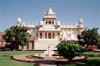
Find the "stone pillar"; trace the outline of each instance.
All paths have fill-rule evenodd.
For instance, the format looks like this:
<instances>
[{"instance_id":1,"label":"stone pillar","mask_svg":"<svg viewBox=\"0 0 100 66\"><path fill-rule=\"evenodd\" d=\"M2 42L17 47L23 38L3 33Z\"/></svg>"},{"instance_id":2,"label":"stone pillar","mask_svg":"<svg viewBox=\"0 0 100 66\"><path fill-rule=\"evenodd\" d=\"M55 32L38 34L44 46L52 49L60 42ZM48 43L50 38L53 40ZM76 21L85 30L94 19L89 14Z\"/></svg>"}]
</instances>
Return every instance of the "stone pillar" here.
<instances>
[{"instance_id":1,"label":"stone pillar","mask_svg":"<svg viewBox=\"0 0 100 66\"><path fill-rule=\"evenodd\" d=\"M38 38L40 38L40 32L38 32Z\"/></svg>"},{"instance_id":2,"label":"stone pillar","mask_svg":"<svg viewBox=\"0 0 100 66\"><path fill-rule=\"evenodd\" d=\"M44 25L46 25L46 21L44 21Z\"/></svg>"},{"instance_id":3,"label":"stone pillar","mask_svg":"<svg viewBox=\"0 0 100 66\"><path fill-rule=\"evenodd\" d=\"M43 33L42 31L42 40L44 38Z\"/></svg>"},{"instance_id":4,"label":"stone pillar","mask_svg":"<svg viewBox=\"0 0 100 66\"><path fill-rule=\"evenodd\" d=\"M55 26L55 22L54 20L54 24Z\"/></svg>"},{"instance_id":5,"label":"stone pillar","mask_svg":"<svg viewBox=\"0 0 100 66\"><path fill-rule=\"evenodd\" d=\"M57 37L57 33L54 34L56 40Z\"/></svg>"},{"instance_id":6,"label":"stone pillar","mask_svg":"<svg viewBox=\"0 0 100 66\"><path fill-rule=\"evenodd\" d=\"M48 31L47 33L47 40L48 38Z\"/></svg>"},{"instance_id":7,"label":"stone pillar","mask_svg":"<svg viewBox=\"0 0 100 66\"><path fill-rule=\"evenodd\" d=\"M77 39L76 36L76 28L75 31L75 39Z\"/></svg>"},{"instance_id":8,"label":"stone pillar","mask_svg":"<svg viewBox=\"0 0 100 66\"><path fill-rule=\"evenodd\" d=\"M45 31L44 33L44 40L45 38Z\"/></svg>"},{"instance_id":9,"label":"stone pillar","mask_svg":"<svg viewBox=\"0 0 100 66\"><path fill-rule=\"evenodd\" d=\"M70 29L71 30L70 37L70 41L72 38L72 29Z\"/></svg>"},{"instance_id":10,"label":"stone pillar","mask_svg":"<svg viewBox=\"0 0 100 66\"><path fill-rule=\"evenodd\" d=\"M53 39L53 33L51 31L51 39Z\"/></svg>"},{"instance_id":11,"label":"stone pillar","mask_svg":"<svg viewBox=\"0 0 100 66\"><path fill-rule=\"evenodd\" d=\"M75 39L75 28L74 30L74 41Z\"/></svg>"},{"instance_id":12,"label":"stone pillar","mask_svg":"<svg viewBox=\"0 0 100 66\"><path fill-rule=\"evenodd\" d=\"M47 20L47 24L48 26L48 22Z\"/></svg>"}]
</instances>

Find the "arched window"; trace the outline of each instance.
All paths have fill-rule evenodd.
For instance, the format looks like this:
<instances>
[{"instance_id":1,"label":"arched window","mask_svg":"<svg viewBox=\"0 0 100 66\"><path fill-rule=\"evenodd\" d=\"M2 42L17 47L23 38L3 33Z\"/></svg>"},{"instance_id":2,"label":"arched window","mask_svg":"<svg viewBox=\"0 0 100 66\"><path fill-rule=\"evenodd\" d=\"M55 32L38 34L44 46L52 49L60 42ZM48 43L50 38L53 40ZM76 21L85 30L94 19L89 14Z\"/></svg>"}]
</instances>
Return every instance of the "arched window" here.
<instances>
[{"instance_id":1,"label":"arched window","mask_svg":"<svg viewBox=\"0 0 100 66\"><path fill-rule=\"evenodd\" d=\"M47 26L47 22L46 20L46 24Z\"/></svg>"},{"instance_id":2,"label":"arched window","mask_svg":"<svg viewBox=\"0 0 100 66\"><path fill-rule=\"evenodd\" d=\"M49 25L51 25L51 21L49 21Z\"/></svg>"},{"instance_id":3,"label":"arched window","mask_svg":"<svg viewBox=\"0 0 100 66\"><path fill-rule=\"evenodd\" d=\"M52 25L54 25L54 21L52 21Z\"/></svg>"}]
</instances>

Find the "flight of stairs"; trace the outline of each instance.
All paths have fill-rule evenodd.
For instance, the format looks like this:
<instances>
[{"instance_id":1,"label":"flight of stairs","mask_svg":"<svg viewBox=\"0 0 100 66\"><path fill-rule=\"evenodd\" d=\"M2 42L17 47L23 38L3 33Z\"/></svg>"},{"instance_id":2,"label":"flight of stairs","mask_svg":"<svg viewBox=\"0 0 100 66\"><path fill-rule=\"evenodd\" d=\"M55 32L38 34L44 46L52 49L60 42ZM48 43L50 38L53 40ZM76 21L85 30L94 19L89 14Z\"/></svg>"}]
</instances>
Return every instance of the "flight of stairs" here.
<instances>
[{"instance_id":1,"label":"flight of stairs","mask_svg":"<svg viewBox=\"0 0 100 66\"><path fill-rule=\"evenodd\" d=\"M39 40L35 42L35 50L47 50L49 45L50 47L50 49L55 50L57 50L56 46L62 41L54 40L49 40L51 41L47 40Z\"/></svg>"}]
</instances>

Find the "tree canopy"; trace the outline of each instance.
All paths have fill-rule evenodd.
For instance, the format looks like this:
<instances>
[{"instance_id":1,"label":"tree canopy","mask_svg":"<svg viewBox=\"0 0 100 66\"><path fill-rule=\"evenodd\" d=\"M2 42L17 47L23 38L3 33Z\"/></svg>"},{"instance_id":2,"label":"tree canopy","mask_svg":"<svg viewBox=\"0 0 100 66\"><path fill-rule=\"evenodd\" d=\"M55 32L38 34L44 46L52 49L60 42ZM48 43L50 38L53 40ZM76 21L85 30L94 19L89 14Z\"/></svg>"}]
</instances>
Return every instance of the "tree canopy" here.
<instances>
[{"instance_id":1,"label":"tree canopy","mask_svg":"<svg viewBox=\"0 0 100 66\"><path fill-rule=\"evenodd\" d=\"M87 29L87 28L85 28L86 29L82 31L80 37L78 35L79 39L82 39L84 41L84 44L87 44L87 47L86 48L88 48L89 45L97 45L100 44L100 34L98 33L98 30L99 28ZM81 37L81 38L80 38Z\"/></svg>"},{"instance_id":2,"label":"tree canopy","mask_svg":"<svg viewBox=\"0 0 100 66\"><path fill-rule=\"evenodd\" d=\"M17 24L16 26L12 26L8 29L5 30L6 34L2 36L3 38L4 39L5 39L7 43L10 43L14 45L19 45L23 46L27 44L28 42L27 41L29 37L30 37L32 36L28 33L27 32L28 28L24 26L19 25L19 27Z\"/></svg>"},{"instance_id":3,"label":"tree canopy","mask_svg":"<svg viewBox=\"0 0 100 66\"><path fill-rule=\"evenodd\" d=\"M85 48L80 45L76 44L73 43L75 42L69 41L65 41L61 42L61 43L57 45L58 53L62 56L68 59L69 59L69 64L75 56L83 55L82 54L84 51L85 53Z\"/></svg>"}]
</instances>

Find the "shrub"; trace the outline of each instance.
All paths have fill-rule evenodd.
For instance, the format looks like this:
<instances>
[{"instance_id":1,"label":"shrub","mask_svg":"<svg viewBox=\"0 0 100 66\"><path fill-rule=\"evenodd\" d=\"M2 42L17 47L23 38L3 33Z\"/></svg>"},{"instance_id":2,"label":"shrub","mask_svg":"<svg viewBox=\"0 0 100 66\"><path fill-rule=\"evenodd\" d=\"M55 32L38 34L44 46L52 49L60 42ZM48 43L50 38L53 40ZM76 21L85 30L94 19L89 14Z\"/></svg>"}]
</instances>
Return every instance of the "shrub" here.
<instances>
[{"instance_id":1,"label":"shrub","mask_svg":"<svg viewBox=\"0 0 100 66\"><path fill-rule=\"evenodd\" d=\"M93 49L88 49L88 51L93 51Z\"/></svg>"},{"instance_id":2,"label":"shrub","mask_svg":"<svg viewBox=\"0 0 100 66\"><path fill-rule=\"evenodd\" d=\"M61 42L61 43L57 45L58 53L62 56L70 60L68 60L69 64L75 56L79 56L83 54L83 51L84 53L86 49L80 45L73 43L75 42L69 41L65 41Z\"/></svg>"},{"instance_id":3,"label":"shrub","mask_svg":"<svg viewBox=\"0 0 100 66\"><path fill-rule=\"evenodd\" d=\"M10 48L5 47L4 50L5 51L10 51Z\"/></svg>"}]
</instances>

